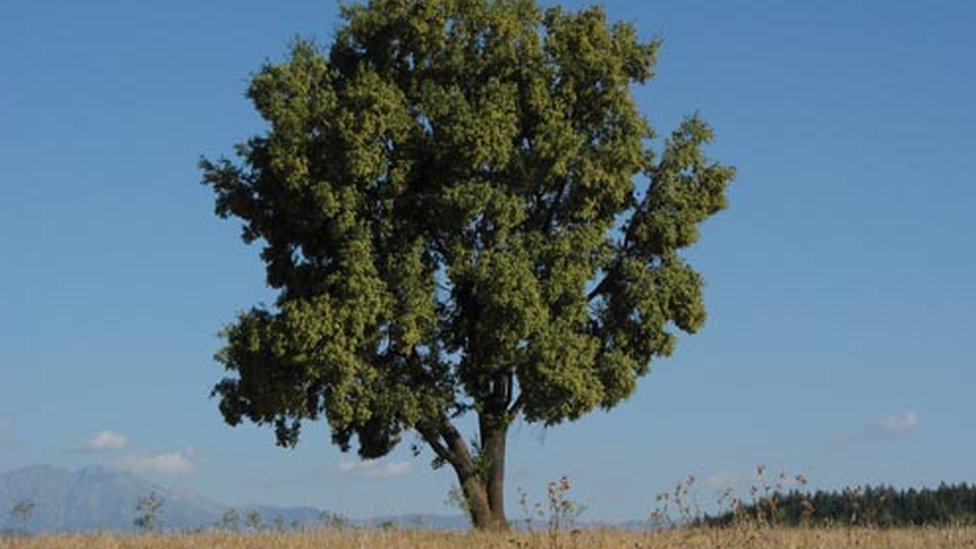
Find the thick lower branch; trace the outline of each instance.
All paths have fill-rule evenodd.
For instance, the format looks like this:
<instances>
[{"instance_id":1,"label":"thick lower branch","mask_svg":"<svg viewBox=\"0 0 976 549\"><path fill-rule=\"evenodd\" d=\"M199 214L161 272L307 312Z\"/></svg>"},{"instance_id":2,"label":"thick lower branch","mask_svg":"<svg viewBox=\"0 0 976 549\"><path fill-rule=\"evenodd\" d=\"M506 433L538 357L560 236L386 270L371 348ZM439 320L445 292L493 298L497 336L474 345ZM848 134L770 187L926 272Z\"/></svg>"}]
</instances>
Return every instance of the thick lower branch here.
<instances>
[{"instance_id":1,"label":"thick lower branch","mask_svg":"<svg viewBox=\"0 0 976 549\"><path fill-rule=\"evenodd\" d=\"M469 449L462 436L452 424L445 419L440 428L440 433L447 445L448 450L455 460L451 462L454 467L474 471L474 462Z\"/></svg>"},{"instance_id":2,"label":"thick lower branch","mask_svg":"<svg viewBox=\"0 0 976 549\"><path fill-rule=\"evenodd\" d=\"M484 483L477 475L463 473L460 469L454 468L466 503L468 513L474 528L480 531L502 529L496 526L496 522L493 518Z\"/></svg>"},{"instance_id":3,"label":"thick lower branch","mask_svg":"<svg viewBox=\"0 0 976 549\"><path fill-rule=\"evenodd\" d=\"M427 430L418 429L422 437L432 449L437 457L445 462L450 463L453 465L456 459L449 449L440 442L438 435L434 434Z\"/></svg>"},{"instance_id":4,"label":"thick lower branch","mask_svg":"<svg viewBox=\"0 0 976 549\"><path fill-rule=\"evenodd\" d=\"M504 506L504 471L507 431L507 422L482 415L479 420L482 443L476 458L460 433L446 418L442 418L436 431L430 426L417 430L439 458L451 465L457 476L473 526L477 529L503 531L508 529Z\"/></svg>"}]
</instances>

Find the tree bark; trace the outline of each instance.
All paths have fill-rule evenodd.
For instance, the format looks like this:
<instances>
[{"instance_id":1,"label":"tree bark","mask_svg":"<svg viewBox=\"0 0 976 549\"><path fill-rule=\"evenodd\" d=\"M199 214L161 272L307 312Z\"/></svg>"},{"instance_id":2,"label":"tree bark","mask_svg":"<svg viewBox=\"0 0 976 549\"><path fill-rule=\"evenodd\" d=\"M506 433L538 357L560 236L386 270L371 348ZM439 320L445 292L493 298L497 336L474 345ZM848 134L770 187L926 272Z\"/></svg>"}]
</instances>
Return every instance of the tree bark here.
<instances>
[{"instance_id":1,"label":"tree bark","mask_svg":"<svg viewBox=\"0 0 976 549\"><path fill-rule=\"evenodd\" d=\"M496 530L491 509L483 481L476 474L463 472L455 467L462 490L473 527L477 530L484 531Z\"/></svg>"},{"instance_id":2,"label":"tree bark","mask_svg":"<svg viewBox=\"0 0 976 549\"><path fill-rule=\"evenodd\" d=\"M458 431L446 420L439 429L437 435L428 430L421 433L437 455L452 466L456 474L474 529L484 531L508 531L509 527L504 508L504 470L507 430L507 421L503 419L495 421L482 415L480 422L482 441L478 458L474 457Z\"/></svg>"},{"instance_id":3,"label":"tree bark","mask_svg":"<svg viewBox=\"0 0 976 549\"><path fill-rule=\"evenodd\" d=\"M504 491L505 468L507 429L504 419L495 421L491 418L482 419L481 431L482 441L482 458L485 462L484 480L494 529L503 531L508 529L507 517L505 512Z\"/></svg>"}]
</instances>

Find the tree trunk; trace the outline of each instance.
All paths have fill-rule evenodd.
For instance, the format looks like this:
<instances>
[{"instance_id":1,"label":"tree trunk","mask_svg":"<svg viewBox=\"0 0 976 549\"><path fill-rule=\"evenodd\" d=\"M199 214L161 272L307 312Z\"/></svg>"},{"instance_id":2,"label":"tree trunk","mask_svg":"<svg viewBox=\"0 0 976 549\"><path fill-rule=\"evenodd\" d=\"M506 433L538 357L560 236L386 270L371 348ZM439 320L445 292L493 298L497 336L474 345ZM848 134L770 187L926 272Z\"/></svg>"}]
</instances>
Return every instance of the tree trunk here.
<instances>
[{"instance_id":1,"label":"tree trunk","mask_svg":"<svg viewBox=\"0 0 976 549\"><path fill-rule=\"evenodd\" d=\"M509 527L504 508L504 470L507 429L503 423L493 424L482 422L482 442L480 452L476 459L468 451L465 444L462 450L460 438L452 437L449 445L452 449L447 460L455 470L474 529L484 531L508 531Z\"/></svg>"},{"instance_id":2,"label":"tree trunk","mask_svg":"<svg viewBox=\"0 0 976 549\"><path fill-rule=\"evenodd\" d=\"M504 505L503 475L499 475L496 482L486 482L477 474L466 474L455 468L473 526L476 530L485 531L508 531L509 527L505 514Z\"/></svg>"},{"instance_id":3,"label":"tree trunk","mask_svg":"<svg viewBox=\"0 0 976 549\"><path fill-rule=\"evenodd\" d=\"M482 458L485 462L485 479L487 497L491 513L491 518L494 525L494 529L503 531L509 529L505 512L504 491L507 426L502 422L482 421L481 433L482 437Z\"/></svg>"},{"instance_id":4,"label":"tree trunk","mask_svg":"<svg viewBox=\"0 0 976 549\"><path fill-rule=\"evenodd\" d=\"M508 420L505 415L500 419L486 414L479 417L481 446L477 455L472 455L468 445L457 430L445 419L436 427L421 427L420 432L439 458L451 465L455 472L474 528L478 530L507 531L509 527L504 508L504 477Z\"/></svg>"}]
</instances>

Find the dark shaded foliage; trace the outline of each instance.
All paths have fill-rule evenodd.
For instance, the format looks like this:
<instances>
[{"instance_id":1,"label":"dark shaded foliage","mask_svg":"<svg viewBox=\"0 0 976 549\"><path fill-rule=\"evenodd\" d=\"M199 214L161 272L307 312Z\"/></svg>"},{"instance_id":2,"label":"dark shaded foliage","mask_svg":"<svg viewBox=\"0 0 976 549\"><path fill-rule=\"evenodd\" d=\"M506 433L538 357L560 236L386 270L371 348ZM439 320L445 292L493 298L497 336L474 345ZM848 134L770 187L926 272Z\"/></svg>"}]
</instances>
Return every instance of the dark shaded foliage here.
<instances>
[{"instance_id":1,"label":"dark shaded foliage","mask_svg":"<svg viewBox=\"0 0 976 549\"><path fill-rule=\"evenodd\" d=\"M811 493L794 490L784 494L776 493L750 504L715 517L706 517L705 522L710 525L727 525L733 523L737 516L766 516L777 524L789 526L810 525L840 525L890 527L907 526L941 526L976 525L976 486L963 483L952 485L943 483L934 489L930 488L899 490L889 486L868 486L840 491L818 491Z\"/></svg>"}]
</instances>

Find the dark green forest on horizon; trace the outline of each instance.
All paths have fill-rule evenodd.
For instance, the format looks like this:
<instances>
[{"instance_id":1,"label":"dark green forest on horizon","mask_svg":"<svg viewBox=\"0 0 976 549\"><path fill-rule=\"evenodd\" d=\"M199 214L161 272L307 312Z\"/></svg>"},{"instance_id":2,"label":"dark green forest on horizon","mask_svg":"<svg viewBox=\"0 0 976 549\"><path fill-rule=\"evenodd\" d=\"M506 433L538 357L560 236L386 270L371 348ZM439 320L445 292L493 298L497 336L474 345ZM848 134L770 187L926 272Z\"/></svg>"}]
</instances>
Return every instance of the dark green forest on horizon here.
<instances>
[{"instance_id":1,"label":"dark green forest on horizon","mask_svg":"<svg viewBox=\"0 0 976 549\"><path fill-rule=\"evenodd\" d=\"M812 493L794 489L785 493L777 492L714 517L705 517L704 522L708 525L728 525L743 517L758 518L774 524L786 526L854 526L887 527L920 526L949 526L976 525L976 486L965 483L949 484L943 482L937 488L899 489L887 486L848 488L841 491L817 491Z\"/></svg>"}]
</instances>

